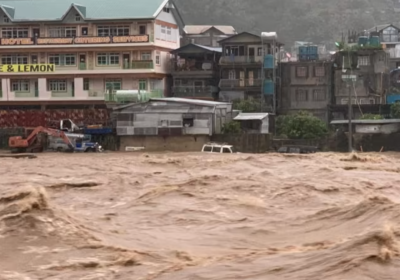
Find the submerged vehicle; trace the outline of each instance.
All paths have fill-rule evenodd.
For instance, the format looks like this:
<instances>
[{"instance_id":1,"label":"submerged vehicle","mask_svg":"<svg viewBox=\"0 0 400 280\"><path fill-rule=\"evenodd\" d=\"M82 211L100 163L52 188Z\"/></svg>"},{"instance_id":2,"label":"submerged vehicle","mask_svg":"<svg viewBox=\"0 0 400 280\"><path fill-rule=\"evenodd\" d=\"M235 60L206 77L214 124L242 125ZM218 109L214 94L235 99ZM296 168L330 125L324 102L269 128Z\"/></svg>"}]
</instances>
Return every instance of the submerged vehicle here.
<instances>
[{"instance_id":1,"label":"submerged vehicle","mask_svg":"<svg viewBox=\"0 0 400 280\"><path fill-rule=\"evenodd\" d=\"M202 152L211 153L235 153L232 145L224 144L212 143L208 143L202 146Z\"/></svg>"},{"instance_id":2,"label":"submerged vehicle","mask_svg":"<svg viewBox=\"0 0 400 280\"><path fill-rule=\"evenodd\" d=\"M313 146L308 146L290 145L286 145L288 146L283 146L279 148L277 152L280 153L303 154L316 153L318 149L317 147Z\"/></svg>"}]
</instances>

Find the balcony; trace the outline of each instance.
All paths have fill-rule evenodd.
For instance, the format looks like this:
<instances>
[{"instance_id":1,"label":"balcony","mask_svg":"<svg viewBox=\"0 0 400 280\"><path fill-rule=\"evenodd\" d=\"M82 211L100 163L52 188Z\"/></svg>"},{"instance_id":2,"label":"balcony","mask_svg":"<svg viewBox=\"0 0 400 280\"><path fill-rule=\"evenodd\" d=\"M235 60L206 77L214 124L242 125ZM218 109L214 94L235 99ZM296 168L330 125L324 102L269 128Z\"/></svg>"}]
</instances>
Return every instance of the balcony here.
<instances>
[{"instance_id":1,"label":"balcony","mask_svg":"<svg viewBox=\"0 0 400 280\"><path fill-rule=\"evenodd\" d=\"M254 87L260 87L261 89L262 83L262 79L221 79L220 82L219 86L222 88L235 88Z\"/></svg>"},{"instance_id":2,"label":"balcony","mask_svg":"<svg viewBox=\"0 0 400 280\"><path fill-rule=\"evenodd\" d=\"M203 75L207 76L211 76L216 68L216 64L212 62L197 61L189 63L180 64L175 60L174 59L171 63L171 72L175 75L188 75L199 76Z\"/></svg>"},{"instance_id":3,"label":"balcony","mask_svg":"<svg viewBox=\"0 0 400 280\"><path fill-rule=\"evenodd\" d=\"M172 88L175 97L212 97L213 93L216 93L218 90L218 88L213 86L176 86Z\"/></svg>"},{"instance_id":4,"label":"balcony","mask_svg":"<svg viewBox=\"0 0 400 280\"><path fill-rule=\"evenodd\" d=\"M124 62L123 65L123 69L152 69L154 68L154 64L152 60L140 60L138 61L131 61L130 63L128 62Z\"/></svg>"},{"instance_id":5,"label":"balcony","mask_svg":"<svg viewBox=\"0 0 400 280\"><path fill-rule=\"evenodd\" d=\"M262 57L260 56L224 56L220 58L220 65L224 65L241 64L254 64L254 63L258 64L262 64Z\"/></svg>"},{"instance_id":6,"label":"balcony","mask_svg":"<svg viewBox=\"0 0 400 280\"><path fill-rule=\"evenodd\" d=\"M400 49L396 48L392 48L390 49L386 49L386 51L390 56L390 58L400 58Z\"/></svg>"},{"instance_id":7,"label":"balcony","mask_svg":"<svg viewBox=\"0 0 400 280\"><path fill-rule=\"evenodd\" d=\"M71 92L65 92L51 91L51 97L56 98L72 98L74 97L74 93L73 91Z\"/></svg>"}]
</instances>

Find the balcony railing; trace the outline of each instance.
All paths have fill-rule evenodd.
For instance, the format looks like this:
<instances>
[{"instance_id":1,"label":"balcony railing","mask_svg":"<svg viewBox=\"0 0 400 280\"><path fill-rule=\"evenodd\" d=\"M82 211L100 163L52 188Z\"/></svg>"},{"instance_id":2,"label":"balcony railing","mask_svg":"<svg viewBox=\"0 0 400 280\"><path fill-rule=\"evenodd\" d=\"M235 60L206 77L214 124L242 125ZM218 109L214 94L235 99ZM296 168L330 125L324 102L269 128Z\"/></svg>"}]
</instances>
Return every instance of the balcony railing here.
<instances>
[{"instance_id":1,"label":"balcony railing","mask_svg":"<svg viewBox=\"0 0 400 280\"><path fill-rule=\"evenodd\" d=\"M3 96L2 90L0 90L0 98L4 97Z\"/></svg>"},{"instance_id":2,"label":"balcony railing","mask_svg":"<svg viewBox=\"0 0 400 280\"><path fill-rule=\"evenodd\" d=\"M104 91L100 90L89 90L88 93L88 97L91 98L95 98L104 97L105 95Z\"/></svg>"},{"instance_id":3,"label":"balcony railing","mask_svg":"<svg viewBox=\"0 0 400 280\"><path fill-rule=\"evenodd\" d=\"M35 94L37 93L35 92L15 92L14 94L16 98L34 98L39 96Z\"/></svg>"},{"instance_id":4,"label":"balcony railing","mask_svg":"<svg viewBox=\"0 0 400 280\"><path fill-rule=\"evenodd\" d=\"M209 86L176 86L174 87L173 88L173 92L175 97L209 97L213 94L211 93L217 92L217 87Z\"/></svg>"},{"instance_id":5,"label":"balcony railing","mask_svg":"<svg viewBox=\"0 0 400 280\"><path fill-rule=\"evenodd\" d=\"M137 61L125 62L123 64L123 69L152 69L154 68L154 64L152 60L139 60L141 61Z\"/></svg>"},{"instance_id":6,"label":"balcony railing","mask_svg":"<svg viewBox=\"0 0 400 280\"><path fill-rule=\"evenodd\" d=\"M235 87L259 87L261 88L262 83L262 79L221 79L220 82L219 86L227 88L228 87L230 88Z\"/></svg>"},{"instance_id":7,"label":"balcony railing","mask_svg":"<svg viewBox=\"0 0 400 280\"><path fill-rule=\"evenodd\" d=\"M190 63L179 64L176 60L172 60L174 61L171 61L171 70L174 72L197 72L201 71L208 72L212 72L215 68L216 64L212 62L197 61Z\"/></svg>"},{"instance_id":8,"label":"balcony railing","mask_svg":"<svg viewBox=\"0 0 400 280\"><path fill-rule=\"evenodd\" d=\"M64 97L70 98L74 97L74 92L58 92L52 91L51 94L52 97L57 98L66 98Z\"/></svg>"},{"instance_id":9,"label":"balcony railing","mask_svg":"<svg viewBox=\"0 0 400 280\"><path fill-rule=\"evenodd\" d=\"M86 70L87 69L86 64L87 63L79 63L79 70Z\"/></svg>"},{"instance_id":10,"label":"balcony railing","mask_svg":"<svg viewBox=\"0 0 400 280\"><path fill-rule=\"evenodd\" d=\"M220 64L247 64L256 63L261 64L262 62L262 57L250 56L224 56L220 58Z\"/></svg>"}]
</instances>

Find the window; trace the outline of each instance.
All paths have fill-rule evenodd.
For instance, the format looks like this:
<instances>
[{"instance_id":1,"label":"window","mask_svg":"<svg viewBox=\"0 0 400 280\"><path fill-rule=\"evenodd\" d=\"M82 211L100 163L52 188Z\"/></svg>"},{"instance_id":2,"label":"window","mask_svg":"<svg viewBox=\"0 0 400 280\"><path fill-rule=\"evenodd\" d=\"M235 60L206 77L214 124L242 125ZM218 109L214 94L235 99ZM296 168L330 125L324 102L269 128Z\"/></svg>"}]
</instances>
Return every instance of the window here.
<instances>
[{"instance_id":1,"label":"window","mask_svg":"<svg viewBox=\"0 0 400 280\"><path fill-rule=\"evenodd\" d=\"M98 26L97 29L97 35L100 36L127 36L130 34L130 30L129 26Z\"/></svg>"},{"instance_id":2,"label":"window","mask_svg":"<svg viewBox=\"0 0 400 280\"><path fill-rule=\"evenodd\" d=\"M171 27L167 27L166 29L167 39L171 40L172 31Z\"/></svg>"},{"instance_id":3,"label":"window","mask_svg":"<svg viewBox=\"0 0 400 280\"><path fill-rule=\"evenodd\" d=\"M139 34L142 35L146 35L146 25L140 25L139 28Z\"/></svg>"},{"instance_id":4,"label":"window","mask_svg":"<svg viewBox=\"0 0 400 280\"><path fill-rule=\"evenodd\" d=\"M370 64L370 57L368 56L358 56L358 66L369 66Z\"/></svg>"},{"instance_id":5,"label":"window","mask_svg":"<svg viewBox=\"0 0 400 280\"><path fill-rule=\"evenodd\" d=\"M160 57L160 52L157 52L156 55L155 59L156 63L156 65L160 65L161 64Z\"/></svg>"},{"instance_id":6,"label":"window","mask_svg":"<svg viewBox=\"0 0 400 280\"><path fill-rule=\"evenodd\" d=\"M151 52L141 52L141 60L151 60Z\"/></svg>"},{"instance_id":7,"label":"window","mask_svg":"<svg viewBox=\"0 0 400 280\"><path fill-rule=\"evenodd\" d=\"M81 22L81 17L78 13L76 14L75 15L75 21L79 22L80 20Z\"/></svg>"},{"instance_id":8,"label":"window","mask_svg":"<svg viewBox=\"0 0 400 280\"><path fill-rule=\"evenodd\" d=\"M166 7L164 7L163 10L164 12L169 13L170 11L170 9Z\"/></svg>"},{"instance_id":9,"label":"window","mask_svg":"<svg viewBox=\"0 0 400 280\"><path fill-rule=\"evenodd\" d=\"M231 153L231 152L229 148L223 148L223 153Z\"/></svg>"},{"instance_id":10,"label":"window","mask_svg":"<svg viewBox=\"0 0 400 280\"><path fill-rule=\"evenodd\" d=\"M307 67L299 66L300 67L296 67L296 76L298 77L302 77L306 78L308 75L308 69Z\"/></svg>"},{"instance_id":11,"label":"window","mask_svg":"<svg viewBox=\"0 0 400 280\"><path fill-rule=\"evenodd\" d=\"M3 65L10 64L28 64L28 56L26 55L3 55L1 60Z\"/></svg>"},{"instance_id":12,"label":"window","mask_svg":"<svg viewBox=\"0 0 400 280\"><path fill-rule=\"evenodd\" d=\"M77 33L76 32L76 27L49 27L48 32L49 37L57 38L61 38L68 37L66 38L76 37Z\"/></svg>"},{"instance_id":13,"label":"window","mask_svg":"<svg viewBox=\"0 0 400 280\"><path fill-rule=\"evenodd\" d=\"M308 101L308 94L307 90L302 89L298 89L296 93L296 101L299 102L304 102Z\"/></svg>"},{"instance_id":14,"label":"window","mask_svg":"<svg viewBox=\"0 0 400 280\"><path fill-rule=\"evenodd\" d=\"M317 90L313 90L313 100L316 101L325 101L326 99L325 91L324 90L316 89Z\"/></svg>"},{"instance_id":15,"label":"window","mask_svg":"<svg viewBox=\"0 0 400 280\"><path fill-rule=\"evenodd\" d=\"M236 76L235 70L229 70L228 77L229 80L235 80L236 79L235 75Z\"/></svg>"},{"instance_id":16,"label":"window","mask_svg":"<svg viewBox=\"0 0 400 280\"><path fill-rule=\"evenodd\" d=\"M83 81L83 90L88 91L90 87L90 80L88 78L84 78Z\"/></svg>"},{"instance_id":17,"label":"window","mask_svg":"<svg viewBox=\"0 0 400 280\"><path fill-rule=\"evenodd\" d=\"M76 64L76 55L74 54L52 54L48 57L50 65L51 64L53 64L59 66L75 66Z\"/></svg>"},{"instance_id":18,"label":"window","mask_svg":"<svg viewBox=\"0 0 400 280\"><path fill-rule=\"evenodd\" d=\"M262 47L259 47L258 50L258 54L257 52L258 56L263 56L263 51Z\"/></svg>"},{"instance_id":19,"label":"window","mask_svg":"<svg viewBox=\"0 0 400 280\"><path fill-rule=\"evenodd\" d=\"M109 79L105 81L105 86L106 90L121 90L122 88L122 81L118 79Z\"/></svg>"},{"instance_id":20,"label":"window","mask_svg":"<svg viewBox=\"0 0 400 280\"><path fill-rule=\"evenodd\" d=\"M398 42L399 40L399 31L395 28L390 26L390 27L387 28L383 30L382 41L385 42Z\"/></svg>"},{"instance_id":21,"label":"window","mask_svg":"<svg viewBox=\"0 0 400 280\"><path fill-rule=\"evenodd\" d=\"M2 38L28 38L29 36L29 28L22 28L10 27L8 28L2 28Z\"/></svg>"},{"instance_id":22,"label":"window","mask_svg":"<svg viewBox=\"0 0 400 280\"><path fill-rule=\"evenodd\" d=\"M87 36L88 34L88 27L82 27L81 30L81 36Z\"/></svg>"},{"instance_id":23,"label":"window","mask_svg":"<svg viewBox=\"0 0 400 280\"><path fill-rule=\"evenodd\" d=\"M67 90L67 82L68 81L59 79L60 80L48 80L48 90L52 92L66 92Z\"/></svg>"},{"instance_id":24,"label":"window","mask_svg":"<svg viewBox=\"0 0 400 280\"><path fill-rule=\"evenodd\" d=\"M245 50L244 46L229 46L225 47L225 54L229 56L229 55L240 56L244 56L245 52Z\"/></svg>"},{"instance_id":25,"label":"window","mask_svg":"<svg viewBox=\"0 0 400 280\"><path fill-rule=\"evenodd\" d=\"M145 80L139 80L139 90L147 90L147 81Z\"/></svg>"},{"instance_id":26,"label":"window","mask_svg":"<svg viewBox=\"0 0 400 280\"><path fill-rule=\"evenodd\" d=\"M112 65L119 65L120 61L120 54L118 53L98 53L97 56L97 65L103 66Z\"/></svg>"},{"instance_id":27,"label":"window","mask_svg":"<svg viewBox=\"0 0 400 280\"><path fill-rule=\"evenodd\" d=\"M315 77L324 77L325 75L325 67L321 66L316 66L315 69Z\"/></svg>"},{"instance_id":28,"label":"window","mask_svg":"<svg viewBox=\"0 0 400 280\"><path fill-rule=\"evenodd\" d=\"M11 80L11 85L12 91L17 92L29 92L30 90L30 81L28 80Z\"/></svg>"},{"instance_id":29,"label":"window","mask_svg":"<svg viewBox=\"0 0 400 280\"><path fill-rule=\"evenodd\" d=\"M211 152L216 153L221 153L221 147L217 146L214 146L213 149L213 151Z\"/></svg>"},{"instance_id":30,"label":"window","mask_svg":"<svg viewBox=\"0 0 400 280\"><path fill-rule=\"evenodd\" d=\"M3 22L5 23L9 23L10 21L10 19L6 16L3 17Z\"/></svg>"}]
</instances>

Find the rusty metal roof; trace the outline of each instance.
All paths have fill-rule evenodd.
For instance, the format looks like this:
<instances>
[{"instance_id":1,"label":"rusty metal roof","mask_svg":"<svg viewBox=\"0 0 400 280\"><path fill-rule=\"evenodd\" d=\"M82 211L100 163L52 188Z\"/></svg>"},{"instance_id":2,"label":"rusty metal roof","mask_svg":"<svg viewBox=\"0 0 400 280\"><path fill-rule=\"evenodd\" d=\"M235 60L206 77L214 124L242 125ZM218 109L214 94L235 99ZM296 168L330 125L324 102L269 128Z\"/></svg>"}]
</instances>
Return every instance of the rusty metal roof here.
<instances>
[{"instance_id":1,"label":"rusty metal roof","mask_svg":"<svg viewBox=\"0 0 400 280\"><path fill-rule=\"evenodd\" d=\"M225 34L230 35L238 34L233 26L212 25L211 25L186 25L184 29L185 33L194 35L197 34L201 34L212 28L214 28Z\"/></svg>"}]
</instances>

